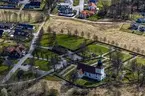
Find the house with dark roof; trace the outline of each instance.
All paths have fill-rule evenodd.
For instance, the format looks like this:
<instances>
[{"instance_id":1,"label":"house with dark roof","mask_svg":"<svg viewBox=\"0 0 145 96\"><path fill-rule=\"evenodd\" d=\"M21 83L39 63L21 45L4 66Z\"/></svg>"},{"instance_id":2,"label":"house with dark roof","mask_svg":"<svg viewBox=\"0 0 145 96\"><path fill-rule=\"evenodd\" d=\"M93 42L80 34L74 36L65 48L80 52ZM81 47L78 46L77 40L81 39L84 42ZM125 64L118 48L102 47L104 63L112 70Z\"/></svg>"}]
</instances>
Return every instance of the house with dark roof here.
<instances>
[{"instance_id":1,"label":"house with dark roof","mask_svg":"<svg viewBox=\"0 0 145 96\"><path fill-rule=\"evenodd\" d=\"M28 9L26 8L33 8L31 9L36 8L40 8L41 4L41 2L31 2L27 4L26 4L24 8Z\"/></svg>"},{"instance_id":2,"label":"house with dark roof","mask_svg":"<svg viewBox=\"0 0 145 96\"><path fill-rule=\"evenodd\" d=\"M9 29L13 26L12 25L11 23L0 23L0 29Z\"/></svg>"},{"instance_id":3,"label":"house with dark roof","mask_svg":"<svg viewBox=\"0 0 145 96\"><path fill-rule=\"evenodd\" d=\"M14 37L23 37L28 38L30 35L30 33L19 29L15 29L14 34L13 33Z\"/></svg>"},{"instance_id":4,"label":"house with dark roof","mask_svg":"<svg viewBox=\"0 0 145 96\"><path fill-rule=\"evenodd\" d=\"M7 4L1 5L0 4L0 8L7 9L13 9L19 7L16 5L22 4L27 2L28 3L24 6L24 10L25 8L28 9L40 8L41 4L41 1L43 0L28 0L28 2L25 0L1 0L0 2L4 2Z\"/></svg>"},{"instance_id":5,"label":"house with dark roof","mask_svg":"<svg viewBox=\"0 0 145 96\"><path fill-rule=\"evenodd\" d=\"M29 30L33 30L34 26L29 24L20 23L16 25L16 29L18 29Z\"/></svg>"},{"instance_id":6,"label":"house with dark roof","mask_svg":"<svg viewBox=\"0 0 145 96\"><path fill-rule=\"evenodd\" d=\"M77 65L77 69L78 77L80 78L85 77L99 81L102 81L105 77L106 76L104 70L104 68L102 64L101 60L99 60L97 66L93 67L95 66L91 66L84 64L80 63Z\"/></svg>"},{"instance_id":7,"label":"house with dark roof","mask_svg":"<svg viewBox=\"0 0 145 96\"><path fill-rule=\"evenodd\" d=\"M0 30L0 39L2 37L4 30Z\"/></svg>"},{"instance_id":8,"label":"house with dark roof","mask_svg":"<svg viewBox=\"0 0 145 96\"><path fill-rule=\"evenodd\" d=\"M2 0L0 1L11 3L18 3L20 1L18 0Z\"/></svg>"}]
</instances>

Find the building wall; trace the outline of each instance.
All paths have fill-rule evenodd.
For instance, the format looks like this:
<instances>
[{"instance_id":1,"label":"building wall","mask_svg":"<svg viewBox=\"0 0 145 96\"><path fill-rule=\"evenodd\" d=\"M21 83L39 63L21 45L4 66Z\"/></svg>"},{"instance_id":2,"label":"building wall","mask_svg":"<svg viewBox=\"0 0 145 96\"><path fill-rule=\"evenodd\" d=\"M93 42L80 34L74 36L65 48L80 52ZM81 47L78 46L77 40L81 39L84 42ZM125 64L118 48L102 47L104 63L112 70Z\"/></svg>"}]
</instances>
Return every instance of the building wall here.
<instances>
[{"instance_id":1,"label":"building wall","mask_svg":"<svg viewBox=\"0 0 145 96\"><path fill-rule=\"evenodd\" d=\"M103 79L104 79L102 75L89 73L87 72L85 72L84 75L85 76L92 79L100 81Z\"/></svg>"},{"instance_id":2,"label":"building wall","mask_svg":"<svg viewBox=\"0 0 145 96\"><path fill-rule=\"evenodd\" d=\"M101 69L96 68L96 73L104 74L104 69L105 68Z\"/></svg>"},{"instance_id":3,"label":"building wall","mask_svg":"<svg viewBox=\"0 0 145 96\"><path fill-rule=\"evenodd\" d=\"M85 74L80 74L78 71L78 78L82 78L84 75Z\"/></svg>"},{"instance_id":4,"label":"building wall","mask_svg":"<svg viewBox=\"0 0 145 96\"><path fill-rule=\"evenodd\" d=\"M86 77L96 80L100 81L104 79L105 77L105 73L101 74L103 75L98 74L88 73L89 72L84 72L84 74L79 74L78 72L78 76L79 78Z\"/></svg>"}]
</instances>

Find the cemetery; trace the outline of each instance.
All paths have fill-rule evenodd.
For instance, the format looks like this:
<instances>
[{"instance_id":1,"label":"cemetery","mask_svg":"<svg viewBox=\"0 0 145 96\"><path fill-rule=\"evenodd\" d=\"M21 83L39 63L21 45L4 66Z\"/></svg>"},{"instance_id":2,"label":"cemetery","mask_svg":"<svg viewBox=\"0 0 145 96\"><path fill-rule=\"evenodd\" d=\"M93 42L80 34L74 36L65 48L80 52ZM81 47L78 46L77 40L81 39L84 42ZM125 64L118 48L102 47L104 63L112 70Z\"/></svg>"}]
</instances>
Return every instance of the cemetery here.
<instances>
[{"instance_id":1,"label":"cemetery","mask_svg":"<svg viewBox=\"0 0 145 96\"><path fill-rule=\"evenodd\" d=\"M7 91L10 95L14 89L13 96L21 96L21 92L21 91L25 90L25 94L29 93L28 96L32 96L30 90L36 93L40 91L40 94L35 96L60 96L58 95L67 96L96 96L99 90L101 94L105 90L110 90L105 92L106 94L100 96L110 96L108 94L112 94L117 96L122 95L120 91L124 90L134 92L138 91L143 92L145 84L144 80L145 74L145 54L144 47L145 39L144 35L145 29L145 15L142 9L145 8L145 6L139 6L141 1L133 1L135 2L120 0L120 2L113 0L73 0L24 0L0 0L0 9L5 11L0 12L5 20L0 23L0 78L0 91L1 89L0 96L3 91ZM48 90L54 87L61 94L55 95L55 90ZM130 87L135 86L136 90L126 89L125 86ZM78 93L79 89L84 91ZM16 92L15 89L19 90L20 92ZM11 9L15 13L10 12ZM20 85L22 85L21 89L19 89ZM14 18L14 21L9 20ZM10 86L15 86L14 88ZM88 94L90 90L90 94Z\"/></svg>"}]
</instances>

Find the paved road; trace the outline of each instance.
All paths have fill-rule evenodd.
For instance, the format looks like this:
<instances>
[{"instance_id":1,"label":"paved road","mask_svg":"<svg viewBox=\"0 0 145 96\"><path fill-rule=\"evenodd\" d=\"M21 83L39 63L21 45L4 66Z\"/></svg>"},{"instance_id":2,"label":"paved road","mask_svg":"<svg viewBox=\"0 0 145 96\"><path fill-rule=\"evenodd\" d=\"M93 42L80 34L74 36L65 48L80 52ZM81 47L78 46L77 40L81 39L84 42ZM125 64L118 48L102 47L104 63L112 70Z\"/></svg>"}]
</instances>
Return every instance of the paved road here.
<instances>
[{"instance_id":1,"label":"paved road","mask_svg":"<svg viewBox=\"0 0 145 96\"><path fill-rule=\"evenodd\" d=\"M9 72L5 77L2 82L3 83L7 82L16 71L19 67L20 69L20 67L25 61L26 60L30 57L36 46L35 47L35 43L39 37L40 31L43 26L45 23L44 21L39 28L39 29L36 34L35 34L33 39L32 40L30 48L28 52L28 54L26 54L23 58L22 57L16 65L15 63L15 65Z\"/></svg>"},{"instance_id":2,"label":"paved road","mask_svg":"<svg viewBox=\"0 0 145 96\"><path fill-rule=\"evenodd\" d=\"M29 0L22 0L24 1L20 1L18 5L21 4L22 4L22 5L18 13L18 17L21 13L21 12L25 6L26 4L30 3Z\"/></svg>"},{"instance_id":3,"label":"paved road","mask_svg":"<svg viewBox=\"0 0 145 96\"><path fill-rule=\"evenodd\" d=\"M108 22L104 21L104 22L95 21L91 21L83 19L73 18L61 16L50 14L51 17L54 17L62 19L60 18L64 19L75 20L82 22L94 24L113 24L113 22Z\"/></svg>"}]
</instances>

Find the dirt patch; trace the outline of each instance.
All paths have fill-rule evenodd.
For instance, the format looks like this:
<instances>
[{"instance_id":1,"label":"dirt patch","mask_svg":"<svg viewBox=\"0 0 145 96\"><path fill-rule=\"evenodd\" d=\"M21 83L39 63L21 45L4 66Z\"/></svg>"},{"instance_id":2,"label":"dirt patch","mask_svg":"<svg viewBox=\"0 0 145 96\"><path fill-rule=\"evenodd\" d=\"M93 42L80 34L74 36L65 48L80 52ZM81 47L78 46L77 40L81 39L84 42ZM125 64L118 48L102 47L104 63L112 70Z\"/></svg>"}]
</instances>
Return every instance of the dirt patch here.
<instances>
[{"instance_id":1,"label":"dirt patch","mask_svg":"<svg viewBox=\"0 0 145 96\"><path fill-rule=\"evenodd\" d=\"M43 14L42 12L30 11L23 11L22 9L20 16L18 13L20 12L17 10L6 10L0 9L0 21L3 22L24 22L33 23L42 21L44 19Z\"/></svg>"},{"instance_id":2,"label":"dirt patch","mask_svg":"<svg viewBox=\"0 0 145 96\"><path fill-rule=\"evenodd\" d=\"M42 80L38 82L29 88L24 90L22 94L20 95L23 96L42 96L43 93L43 95L43 96L47 96L45 95L44 94L46 92L47 93L50 89L54 89L58 91L59 94L60 92L61 86L61 82L57 81L50 81L46 80Z\"/></svg>"}]
</instances>

